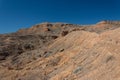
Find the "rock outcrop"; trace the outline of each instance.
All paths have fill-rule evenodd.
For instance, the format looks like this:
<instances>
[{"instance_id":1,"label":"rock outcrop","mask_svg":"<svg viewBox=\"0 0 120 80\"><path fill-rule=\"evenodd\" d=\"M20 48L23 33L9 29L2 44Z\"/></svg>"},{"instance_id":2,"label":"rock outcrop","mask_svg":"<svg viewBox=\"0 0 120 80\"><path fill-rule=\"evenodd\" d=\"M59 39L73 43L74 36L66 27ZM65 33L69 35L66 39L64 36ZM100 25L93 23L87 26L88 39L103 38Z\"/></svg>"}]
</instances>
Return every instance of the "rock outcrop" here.
<instances>
[{"instance_id":1,"label":"rock outcrop","mask_svg":"<svg viewBox=\"0 0 120 80\"><path fill-rule=\"evenodd\" d=\"M3 80L119 80L120 78L120 70L119 72L120 66L120 34L120 22L118 21L103 21L93 25L84 26L71 24L53 23L45 23L39 24L27 29L22 29L14 33L10 34L8 34L0 35L0 79Z\"/></svg>"}]
</instances>

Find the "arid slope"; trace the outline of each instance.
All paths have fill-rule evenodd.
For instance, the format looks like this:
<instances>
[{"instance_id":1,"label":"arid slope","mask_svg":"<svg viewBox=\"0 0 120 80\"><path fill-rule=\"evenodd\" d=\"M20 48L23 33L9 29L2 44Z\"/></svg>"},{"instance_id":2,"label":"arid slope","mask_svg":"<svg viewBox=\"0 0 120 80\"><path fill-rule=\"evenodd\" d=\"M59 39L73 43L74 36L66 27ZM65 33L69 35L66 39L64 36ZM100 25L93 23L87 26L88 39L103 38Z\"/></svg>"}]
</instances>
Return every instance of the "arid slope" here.
<instances>
[{"instance_id":1,"label":"arid slope","mask_svg":"<svg viewBox=\"0 0 120 80\"><path fill-rule=\"evenodd\" d=\"M38 25L31 27L33 28L19 30L18 32L10 34L0 35L1 38L0 43L1 41L0 60L0 79L3 80L120 80L120 48L120 22L112 21L103 21L93 25L89 25L83 26L70 24L66 24L56 23L58 24L45 23Z\"/></svg>"}]
</instances>

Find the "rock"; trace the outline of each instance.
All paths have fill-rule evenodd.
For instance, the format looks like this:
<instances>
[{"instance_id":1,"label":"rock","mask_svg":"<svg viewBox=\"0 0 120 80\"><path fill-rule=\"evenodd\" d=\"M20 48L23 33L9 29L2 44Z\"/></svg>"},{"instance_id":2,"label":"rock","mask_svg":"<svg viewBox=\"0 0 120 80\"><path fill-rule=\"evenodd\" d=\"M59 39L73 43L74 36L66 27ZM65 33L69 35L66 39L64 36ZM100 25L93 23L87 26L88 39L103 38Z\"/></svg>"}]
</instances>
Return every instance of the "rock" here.
<instances>
[{"instance_id":1,"label":"rock","mask_svg":"<svg viewBox=\"0 0 120 80\"><path fill-rule=\"evenodd\" d=\"M3 80L56 80L107 80L119 80L120 78L119 73L120 75L120 53L119 55L120 49L120 22L118 21L103 21L93 25L78 25L62 23L44 23L35 25L30 28L24 29L22 29L14 33L10 34L6 34L0 35L0 79Z\"/></svg>"}]
</instances>

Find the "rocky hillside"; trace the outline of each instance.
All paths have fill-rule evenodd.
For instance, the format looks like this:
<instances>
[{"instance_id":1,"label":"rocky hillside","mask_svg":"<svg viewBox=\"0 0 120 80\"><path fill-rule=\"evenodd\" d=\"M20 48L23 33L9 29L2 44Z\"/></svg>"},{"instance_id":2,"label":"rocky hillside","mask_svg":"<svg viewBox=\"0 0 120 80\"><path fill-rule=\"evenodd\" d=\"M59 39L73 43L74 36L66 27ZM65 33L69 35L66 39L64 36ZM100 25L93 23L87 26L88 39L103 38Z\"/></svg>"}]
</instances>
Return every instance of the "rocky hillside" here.
<instances>
[{"instance_id":1,"label":"rocky hillside","mask_svg":"<svg viewBox=\"0 0 120 80\"><path fill-rule=\"evenodd\" d=\"M0 80L120 80L120 52L120 22L118 21L102 21L98 23L93 25L80 25L61 23L44 23L35 25L30 28L26 29L21 29L14 33L6 34L1 34L0 37Z\"/></svg>"}]
</instances>

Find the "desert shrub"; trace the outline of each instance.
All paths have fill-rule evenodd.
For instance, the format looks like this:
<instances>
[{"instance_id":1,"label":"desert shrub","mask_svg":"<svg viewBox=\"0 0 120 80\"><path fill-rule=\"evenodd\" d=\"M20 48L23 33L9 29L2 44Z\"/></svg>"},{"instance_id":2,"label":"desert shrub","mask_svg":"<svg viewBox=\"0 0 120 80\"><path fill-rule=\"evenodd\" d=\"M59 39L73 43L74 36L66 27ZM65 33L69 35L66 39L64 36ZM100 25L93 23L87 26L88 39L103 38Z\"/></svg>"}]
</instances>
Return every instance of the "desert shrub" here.
<instances>
[{"instance_id":1,"label":"desert shrub","mask_svg":"<svg viewBox=\"0 0 120 80\"><path fill-rule=\"evenodd\" d=\"M34 48L34 46L30 43L26 44L24 46L25 51L26 50L33 50Z\"/></svg>"},{"instance_id":2,"label":"desert shrub","mask_svg":"<svg viewBox=\"0 0 120 80\"><path fill-rule=\"evenodd\" d=\"M62 31L61 36L64 36L68 34L70 32L66 31Z\"/></svg>"}]
</instances>

